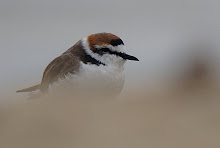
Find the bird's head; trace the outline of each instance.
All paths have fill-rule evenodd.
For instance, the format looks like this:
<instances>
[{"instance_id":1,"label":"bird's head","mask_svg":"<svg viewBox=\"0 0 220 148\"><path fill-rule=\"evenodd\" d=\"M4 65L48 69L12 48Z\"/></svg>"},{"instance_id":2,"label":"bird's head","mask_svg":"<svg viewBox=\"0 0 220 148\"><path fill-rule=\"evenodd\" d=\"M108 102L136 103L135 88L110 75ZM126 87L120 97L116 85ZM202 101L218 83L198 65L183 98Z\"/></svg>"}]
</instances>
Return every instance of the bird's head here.
<instances>
[{"instance_id":1,"label":"bird's head","mask_svg":"<svg viewBox=\"0 0 220 148\"><path fill-rule=\"evenodd\" d=\"M135 57L125 53L125 47L123 41L117 36L113 34L109 33L96 33L98 34L93 34L83 39L82 40L83 48L85 49L86 53L90 55L90 56L98 61L107 65L123 66L126 60L140 61Z\"/></svg>"}]
</instances>

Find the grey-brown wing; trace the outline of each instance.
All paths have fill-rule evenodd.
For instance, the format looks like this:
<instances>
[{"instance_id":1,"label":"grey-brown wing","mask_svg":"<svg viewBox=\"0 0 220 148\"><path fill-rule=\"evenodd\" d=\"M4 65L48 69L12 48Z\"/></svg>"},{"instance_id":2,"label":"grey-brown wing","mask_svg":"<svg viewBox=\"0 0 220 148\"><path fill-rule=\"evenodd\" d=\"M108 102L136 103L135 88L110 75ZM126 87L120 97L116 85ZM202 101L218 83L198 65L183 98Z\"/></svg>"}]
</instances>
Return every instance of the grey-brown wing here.
<instances>
[{"instance_id":1,"label":"grey-brown wing","mask_svg":"<svg viewBox=\"0 0 220 148\"><path fill-rule=\"evenodd\" d=\"M74 73L78 71L79 69L79 60L72 54L70 53L66 53L56 58L48 65L43 74L43 76L41 84L41 91L46 92L48 89L49 85L57 81L58 79L63 78L69 73Z\"/></svg>"}]
</instances>

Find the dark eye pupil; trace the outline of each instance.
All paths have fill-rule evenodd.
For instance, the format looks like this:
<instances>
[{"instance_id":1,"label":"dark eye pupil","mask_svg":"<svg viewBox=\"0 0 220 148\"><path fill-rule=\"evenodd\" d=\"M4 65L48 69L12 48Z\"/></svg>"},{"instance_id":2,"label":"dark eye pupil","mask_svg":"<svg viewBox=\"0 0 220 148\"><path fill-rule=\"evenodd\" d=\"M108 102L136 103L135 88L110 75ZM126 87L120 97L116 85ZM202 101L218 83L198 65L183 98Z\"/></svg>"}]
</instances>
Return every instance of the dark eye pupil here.
<instances>
[{"instance_id":1,"label":"dark eye pupil","mask_svg":"<svg viewBox=\"0 0 220 148\"><path fill-rule=\"evenodd\" d=\"M94 52L100 55L103 55L103 52L100 50L98 49L97 48Z\"/></svg>"},{"instance_id":2,"label":"dark eye pupil","mask_svg":"<svg viewBox=\"0 0 220 148\"><path fill-rule=\"evenodd\" d=\"M109 52L109 49L107 48L101 48L100 50L104 52Z\"/></svg>"},{"instance_id":3,"label":"dark eye pupil","mask_svg":"<svg viewBox=\"0 0 220 148\"><path fill-rule=\"evenodd\" d=\"M103 48L99 49L95 49L94 52L100 55L104 55L103 54L111 52L108 48Z\"/></svg>"}]
</instances>

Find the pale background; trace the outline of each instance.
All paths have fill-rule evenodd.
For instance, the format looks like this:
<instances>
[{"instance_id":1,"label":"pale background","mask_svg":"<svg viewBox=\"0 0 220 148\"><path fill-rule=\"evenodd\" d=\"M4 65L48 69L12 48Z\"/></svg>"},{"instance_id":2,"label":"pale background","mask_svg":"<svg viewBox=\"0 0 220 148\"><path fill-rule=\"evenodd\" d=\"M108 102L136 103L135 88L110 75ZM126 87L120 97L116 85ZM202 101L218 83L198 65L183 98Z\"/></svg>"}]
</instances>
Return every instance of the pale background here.
<instances>
[{"instance_id":1,"label":"pale background","mask_svg":"<svg viewBox=\"0 0 220 148\"><path fill-rule=\"evenodd\" d=\"M15 90L30 86L34 84L39 83L43 72L48 63L57 56L61 54L80 39L90 34L100 32L111 32L121 37L125 43L127 53L135 56L139 58L140 62L126 62L126 81L125 88L135 84L138 85L142 83L145 85L169 80L178 75L187 63L187 60L192 53L192 45L197 47L201 43L208 47L210 59L215 65L215 71L219 68L219 57L220 26L219 13L220 1L214 1L193 0L183 1L169 0L143 1L139 0L135 1L115 0L73 1L63 0L65 1L52 0L37 1L13 0L10 1L0 0L0 18L1 22L0 29L0 71L0 94L15 93Z\"/></svg>"}]
</instances>

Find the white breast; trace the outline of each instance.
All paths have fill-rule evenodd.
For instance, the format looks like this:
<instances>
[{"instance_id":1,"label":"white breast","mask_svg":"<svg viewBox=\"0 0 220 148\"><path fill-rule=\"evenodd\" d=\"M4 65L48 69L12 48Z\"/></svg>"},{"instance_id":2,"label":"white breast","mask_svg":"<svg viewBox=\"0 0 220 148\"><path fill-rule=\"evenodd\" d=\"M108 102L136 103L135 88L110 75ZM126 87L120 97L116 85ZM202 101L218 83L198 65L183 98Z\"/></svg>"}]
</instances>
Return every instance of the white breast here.
<instances>
[{"instance_id":1,"label":"white breast","mask_svg":"<svg viewBox=\"0 0 220 148\"><path fill-rule=\"evenodd\" d=\"M55 92L62 90L66 91L67 90L76 93L76 92L85 93L94 93L107 95L114 96L118 95L121 91L123 87L125 79L124 70L123 71L123 66L106 66L100 65L98 66L93 64L89 64L79 63L81 64L79 72L75 74L70 74L65 77L65 79L61 79L56 83L55 83L50 87L49 91L57 91Z\"/></svg>"}]
</instances>

